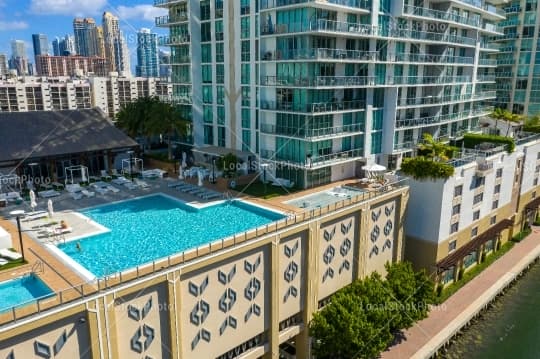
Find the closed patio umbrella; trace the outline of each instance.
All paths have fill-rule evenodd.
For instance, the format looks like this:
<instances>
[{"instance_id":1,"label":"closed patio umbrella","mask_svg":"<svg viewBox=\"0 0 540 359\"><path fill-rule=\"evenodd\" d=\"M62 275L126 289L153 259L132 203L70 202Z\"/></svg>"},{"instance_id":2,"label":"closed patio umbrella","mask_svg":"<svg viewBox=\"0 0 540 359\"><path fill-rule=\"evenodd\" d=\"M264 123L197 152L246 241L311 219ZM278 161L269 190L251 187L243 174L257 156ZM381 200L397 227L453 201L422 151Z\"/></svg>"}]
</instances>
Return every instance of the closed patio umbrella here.
<instances>
[{"instance_id":1,"label":"closed patio umbrella","mask_svg":"<svg viewBox=\"0 0 540 359\"><path fill-rule=\"evenodd\" d=\"M48 214L50 218L52 218L54 214L53 204L51 199L49 199L47 203Z\"/></svg>"},{"instance_id":2,"label":"closed patio umbrella","mask_svg":"<svg viewBox=\"0 0 540 359\"><path fill-rule=\"evenodd\" d=\"M30 202L30 206L32 209L32 211L37 207L36 196L34 191L32 190L29 191Z\"/></svg>"}]
</instances>

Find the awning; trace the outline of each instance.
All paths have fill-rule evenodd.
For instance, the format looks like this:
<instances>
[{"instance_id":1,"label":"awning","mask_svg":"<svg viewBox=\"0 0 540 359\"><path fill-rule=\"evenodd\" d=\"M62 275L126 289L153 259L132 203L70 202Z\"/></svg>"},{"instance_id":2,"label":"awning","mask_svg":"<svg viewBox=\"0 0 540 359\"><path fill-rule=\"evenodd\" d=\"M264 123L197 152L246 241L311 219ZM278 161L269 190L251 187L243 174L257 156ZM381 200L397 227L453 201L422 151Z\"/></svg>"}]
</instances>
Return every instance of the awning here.
<instances>
[{"instance_id":1,"label":"awning","mask_svg":"<svg viewBox=\"0 0 540 359\"><path fill-rule=\"evenodd\" d=\"M471 241L447 256L440 261L436 265L438 273L442 272L447 269L454 265L474 250L478 249L481 245L488 241L492 239L505 229L509 227L513 226L513 219L505 219L492 226L484 232L476 237Z\"/></svg>"}]
</instances>

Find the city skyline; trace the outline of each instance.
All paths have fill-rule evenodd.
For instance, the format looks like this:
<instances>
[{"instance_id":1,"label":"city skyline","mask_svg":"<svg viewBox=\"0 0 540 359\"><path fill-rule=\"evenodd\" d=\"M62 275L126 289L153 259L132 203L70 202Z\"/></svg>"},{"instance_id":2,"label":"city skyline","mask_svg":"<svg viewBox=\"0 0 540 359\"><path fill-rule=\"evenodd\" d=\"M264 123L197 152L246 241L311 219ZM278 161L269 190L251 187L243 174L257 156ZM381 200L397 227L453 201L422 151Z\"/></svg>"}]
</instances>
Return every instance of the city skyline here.
<instances>
[{"instance_id":1,"label":"city skyline","mask_svg":"<svg viewBox=\"0 0 540 359\"><path fill-rule=\"evenodd\" d=\"M154 17L166 14L162 9L154 8L152 1L142 0L107 2L100 0L89 3L78 0L72 0L60 5L54 1L46 0L42 1L30 0L19 1L9 0L2 0L0 4L0 9L10 9L8 18L6 11L0 11L0 54L4 54L9 58L11 54L11 40L23 40L26 45L27 57L32 61L34 56L32 42L32 34L45 34L49 41L49 54L53 54L52 42L57 37L63 38L66 34L73 35L73 20L77 17L92 17L99 26L104 12L108 11L119 18L119 25L124 35L129 52L130 68L134 73L137 62L136 50L137 46L137 32L142 28L149 28L160 36L167 32L154 26Z\"/></svg>"}]
</instances>

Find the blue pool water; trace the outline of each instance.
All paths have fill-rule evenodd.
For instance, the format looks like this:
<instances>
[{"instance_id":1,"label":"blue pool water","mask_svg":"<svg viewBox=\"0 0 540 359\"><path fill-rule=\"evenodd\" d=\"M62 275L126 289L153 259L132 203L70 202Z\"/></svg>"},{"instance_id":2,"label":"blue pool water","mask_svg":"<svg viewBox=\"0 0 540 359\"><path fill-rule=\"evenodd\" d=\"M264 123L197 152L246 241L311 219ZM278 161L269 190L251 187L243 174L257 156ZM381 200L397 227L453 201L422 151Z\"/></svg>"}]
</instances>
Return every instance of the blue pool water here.
<instances>
[{"instance_id":1,"label":"blue pool water","mask_svg":"<svg viewBox=\"0 0 540 359\"><path fill-rule=\"evenodd\" d=\"M37 299L49 296L53 294L52 290L48 287L35 275L29 275L23 277L3 282L0 283L0 312L8 310L13 307L19 306Z\"/></svg>"},{"instance_id":2,"label":"blue pool water","mask_svg":"<svg viewBox=\"0 0 540 359\"><path fill-rule=\"evenodd\" d=\"M59 245L61 250L96 276L100 277L134 267L220 239L264 225L285 217L280 214L273 212L238 201L221 203L200 209L197 209L164 195L157 194L132 200L92 208L82 212L96 222L110 229L110 232ZM81 249L76 248L79 242Z\"/></svg>"}]
</instances>

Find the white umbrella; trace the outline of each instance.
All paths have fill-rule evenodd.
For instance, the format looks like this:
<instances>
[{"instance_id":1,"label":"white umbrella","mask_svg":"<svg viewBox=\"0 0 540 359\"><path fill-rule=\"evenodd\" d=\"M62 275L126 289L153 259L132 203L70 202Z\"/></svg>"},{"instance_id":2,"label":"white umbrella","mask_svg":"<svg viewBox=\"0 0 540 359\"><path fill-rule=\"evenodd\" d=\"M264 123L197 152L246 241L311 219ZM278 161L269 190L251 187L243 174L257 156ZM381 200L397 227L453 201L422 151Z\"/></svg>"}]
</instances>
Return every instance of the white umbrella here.
<instances>
[{"instance_id":1,"label":"white umbrella","mask_svg":"<svg viewBox=\"0 0 540 359\"><path fill-rule=\"evenodd\" d=\"M179 171L178 179L182 180L184 179L184 175L183 172L184 172L182 164L181 166L180 164Z\"/></svg>"},{"instance_id":2,"label":"white umbrella","mask_svg":"<svg viewBox=\"0 0 540 359\"><path fill-rule=\"evenodd\" d=\"M202 171L199 170L197 173L198 173L198 186L203 186L203 175Z\"/></svg>"},{"instance_id":3,"label":"white umbrella","mask_svg":"<svg viewBox=\"0 0 540 359\"><path fill-rule=\"evenodd\" d=\"M386 167L378 164L377 163L373 163L375 164L363 166L362 169L371 172L381 172L386 170Z\"/></svg>"},{"instance_id":4,"label":"white umbrella","mask_svg":"<svg viewBox=\"0 0 540 359\"><path fill-rule=\"evenodd\" d=\"M34 210L36 206L37 208L36 196L33 190L30 190L29 193L30 201L30 205L33 211Z\"/></svg>"},{"instance_id":5,"label":"white umbrella","mask_svg":"<svg viewBox=\"0 0 540 359\"><path fill-rule=\"evenodd\" d=\"M184 152L182 152L182 162L181 166L182 168L186 168L187 166L187 154L184 150Z\"/></svg>"},{"instance_id":6,"label":"white umbrella","mask_svg":"<svg viewBox=\"0 0 540 359\"><path fill-rule=\"evenodd\" d=\"M48 213L49 217L52 218L54 214L53 204L51 199L49 199L47 203Z\"/></svg>"},{"instance_id":7,"label":"white umbrella","mask_svg":"<svg viewBox=\"0 0 540 359\"><path fill-rule=\"evenodd\" d=\"M81 171L81 178L82 182L88 182L88 181L85 169L83 168Z\"/></svg>"}]
</instances>

